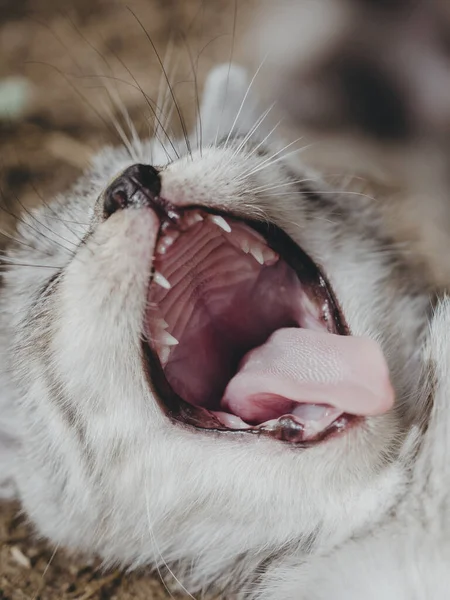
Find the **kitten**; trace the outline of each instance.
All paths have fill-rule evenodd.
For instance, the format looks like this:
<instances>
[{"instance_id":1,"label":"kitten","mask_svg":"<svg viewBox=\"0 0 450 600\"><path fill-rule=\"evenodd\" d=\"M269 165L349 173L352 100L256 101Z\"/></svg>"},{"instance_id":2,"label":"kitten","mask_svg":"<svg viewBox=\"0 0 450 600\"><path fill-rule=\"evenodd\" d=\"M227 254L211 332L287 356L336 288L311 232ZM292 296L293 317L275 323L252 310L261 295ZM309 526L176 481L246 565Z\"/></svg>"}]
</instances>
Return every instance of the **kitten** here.
<instances>
[{"instance_id":1,"label":"kitten","mask_svg":"<svg viewBox=\"0 0 450 600\"><path fill-rule=\"evenodd\" d=\"M213 69L206 83L201 110L202 146L197 148L195 136L172 144L162 133L129 153L124 149L106 148L75 187L18 224L19 242L4 261L0 329L1 340L0 453L3 496L17 496L37 530L55 544L101 556L108 566L171 568L190 594L218 588L224 597L282 599L443 597L448 581L444 561L448 548L448 404L450 345L444 332L450 323L449 299L437 296L408 253L386 234L378 201L337 192L275 140L239 66Z\"/></svg>"}]
</instances>

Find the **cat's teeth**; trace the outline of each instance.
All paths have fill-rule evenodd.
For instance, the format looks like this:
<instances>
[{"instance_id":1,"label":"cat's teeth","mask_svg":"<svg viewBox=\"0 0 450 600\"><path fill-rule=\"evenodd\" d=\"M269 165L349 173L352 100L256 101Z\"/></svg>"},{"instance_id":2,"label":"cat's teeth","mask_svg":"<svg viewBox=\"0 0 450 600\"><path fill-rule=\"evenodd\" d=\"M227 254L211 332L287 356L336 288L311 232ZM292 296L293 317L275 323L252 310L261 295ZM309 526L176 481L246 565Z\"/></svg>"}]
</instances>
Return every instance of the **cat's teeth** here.
<instances>
[{"instance_id":1,"label":"cat's teeth","mask_svg":"<svg viewBox=\"0 0 450 600\"><path fill-rule=\"evenodd\" d=\"M158 340L161 345L169 347L171 346L178 345L179 341L167 331L163 331L159 337Z\"/></svg>"},{"instance_id":2,"label":"cat's teeth","mask_svg":"<svg viewBox=\"0 0 450 600\"><path fill-rule=\"evenodd\" d=\"M156 271L154 273L153 280L155 283L167 290L171 289L171 285L167 279L160 273Z\"/></svg>"},{"instance_id":3,"label":"cat's teeth","mask_svg":"<svg viewBox=\"0 0 450 600\"><path fill-rule=\"evenodd\" d=\"M170 347L166 346L168 347L161 347L158 353L158 355L160 362L163 367L165 367L168 361L170 354Z\"/></svg>"},{"instance_id":4,"label":"cat's teeth","mask_svg":"<svg viewBox=\"0 0 450 600\"><path fill-rule=\"evenodd\" d=\"M157 329L161 329L163 330L168 328L169 324L162 318L156 318L154 322L154 327Z\"/></svg>"},{"instance_id":5,"label":"cat's teeth","mask_svg":"<svg viewBox=\"0 0 450 600\"><path fill-rule=\"evenodd\" d=\"M229 233L232 231L230 226L224 218L218 215L212 215L209 219L226 232Z\"/></svg>"},{"instance_id":6,"label":"cat's teeth","mask_svg":"<svg viewBox=\"0 0 450 600\"><path fill-rule=\"evenodd\" d=\"M258 247L253 245L250 249L250 253L260 265L264 265L264 258L262 250Z\"/></svg>"},{"instance_id":7,"label":"cat's teeth","mask_svg":"<svg viewBox=\"0 0 450 600\"><path fill-rule=\"evenodd\" d=\"M250 245L248 241L249 240L243 239L240 245L243 252L247 254L249 253L250 249Z\"/></svg>"},{"instance_id":8,"label":"cat's teeth","mask_svg":"<svg viewBox=\"0 0 450 600\"><path fill-rule=\"evenodd\" d=\"M251 254L260 265L265 265L270 266L274 264L278 261L279 257L277 253L267 246L259 243L258 241L252 241L247 239L243 239L239 241L239 245L242 251L246 254Z\"/></svg>"},{"instance_id":9,"label":"cat's teeth","mask_svg":"<svg viewBox=\"0 0 450 600\"><path fill-rule=\"evenodd\" d=\"M188 211L183 218L183 231L184 229L189 228L198 223L203 221L205 219L204 218L201 213L197 212L192 212L192 213Z\"/></svg>"},{"instance_id":10,"label":"cat's teeth","mask_svg":"<svg viewBox=\"0 0 450 600\"><path fill-rule=\"evenodd\" d=\"M175 232L171 232L171 233L163 236L160 240L157 246L157 250L156 250L158 254L165 254L167 250L177 239L179 235L179 233Z\"/></svg>"},{"instance_id":11,"label":"cat's teeth","mask_svg":"<svg viewBox=\"0 0 450 600\"><path fill-rule=\"evenodd\" d=\"M201 222L205 219L204 218L200 213L193 213L191 216L190 214L188 218L188 222L189 226L190 226L196 223Z\"/></svg>"}]
</instances>

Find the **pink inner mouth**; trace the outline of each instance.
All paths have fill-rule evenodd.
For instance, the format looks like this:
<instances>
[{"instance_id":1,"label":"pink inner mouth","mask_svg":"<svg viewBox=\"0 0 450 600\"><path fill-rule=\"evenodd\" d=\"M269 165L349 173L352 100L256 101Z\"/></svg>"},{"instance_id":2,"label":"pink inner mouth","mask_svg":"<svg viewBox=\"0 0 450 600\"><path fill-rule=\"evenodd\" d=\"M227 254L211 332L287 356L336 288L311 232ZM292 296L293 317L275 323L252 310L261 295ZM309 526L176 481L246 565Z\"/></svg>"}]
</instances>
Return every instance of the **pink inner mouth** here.
<instances>
[{"instance_id":1,"label":"pink inner mouth","mask_svg":"<svg viewBox=\"0 0 450 600\"><path fill-rule=\"evenodd\" d=\"M173 223L163 222L154 259L155 272L149 290L149 306L146 319L146 334L153 352L159 360L167 384L177 397L207 415L203 426L227 429L276 431L288 428L290 441L311 441L348 413L362 415L378 414L390 408L393 399L386 366L378 346L371 340L340 335L342 328L326 284L315 266L304 254L295 269L253 228L241 221L190 208ZM202 426L197 414L196 424Z\"/></svg>"}]
</instances>

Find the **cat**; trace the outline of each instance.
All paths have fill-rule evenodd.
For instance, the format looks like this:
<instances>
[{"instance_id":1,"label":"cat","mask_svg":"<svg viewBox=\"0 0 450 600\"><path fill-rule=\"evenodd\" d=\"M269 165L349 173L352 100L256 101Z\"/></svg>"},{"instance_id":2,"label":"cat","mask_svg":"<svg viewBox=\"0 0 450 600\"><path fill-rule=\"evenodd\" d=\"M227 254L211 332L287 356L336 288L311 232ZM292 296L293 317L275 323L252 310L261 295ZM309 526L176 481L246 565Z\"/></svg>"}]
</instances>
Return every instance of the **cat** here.
<instances>
[{"instance_id":1,"label":"cat","mask_svg":"<svg viewBox=\"0 0 450 600\"><path fill-rule=\"evenodd\" d=\"M20 220L16 243L2 261L0 336L1 365L0 426L1 491L5 498L17 497L37 531L58 546L100 556L107 566L159 568L174 574L184 590L196 595L215 588L224 597L264 599L444 598L448 587L449 516L448 495L450 344L445 332L450 324L450 300L437 292L403 245L386 233L379 201L364 195L358 198L336 189L277 140L241 67L225 65L214 68L207 79L196 134L174 143L160 127L155 138L128 148L105 148L74 187Z\"/></svg>"}]
</instances>

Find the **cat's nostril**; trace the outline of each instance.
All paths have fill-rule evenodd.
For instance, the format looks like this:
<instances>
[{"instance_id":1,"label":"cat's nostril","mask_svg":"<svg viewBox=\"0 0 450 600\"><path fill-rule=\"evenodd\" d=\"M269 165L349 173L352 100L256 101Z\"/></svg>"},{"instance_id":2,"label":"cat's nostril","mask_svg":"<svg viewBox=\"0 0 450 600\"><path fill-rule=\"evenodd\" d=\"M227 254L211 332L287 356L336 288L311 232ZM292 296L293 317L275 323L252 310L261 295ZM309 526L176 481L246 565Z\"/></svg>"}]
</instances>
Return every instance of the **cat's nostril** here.
<instances>
[{"instance_id":1,"label":"cat's nostril","mask_svg":"<svg viewBox=\"0 0 450 600\"><path fill-rule=\"evenodd\" d=\"M161 189L161 182L159 172L152 165L135 164L125 170L106 190L104 194L103 211L106 218L110 216L115 212L119 210L134 206L136 207L149 205L152 206L158 201Z\"/></svg>"}]
</instances>

